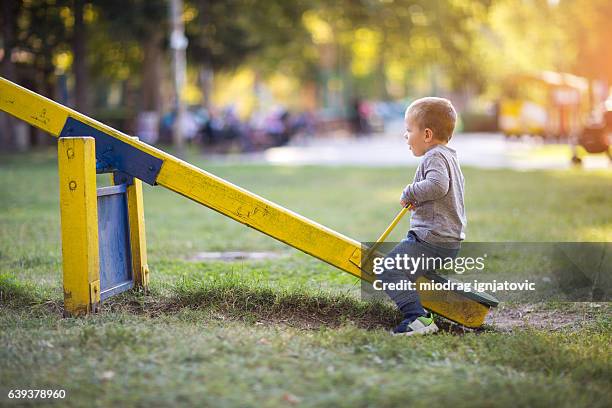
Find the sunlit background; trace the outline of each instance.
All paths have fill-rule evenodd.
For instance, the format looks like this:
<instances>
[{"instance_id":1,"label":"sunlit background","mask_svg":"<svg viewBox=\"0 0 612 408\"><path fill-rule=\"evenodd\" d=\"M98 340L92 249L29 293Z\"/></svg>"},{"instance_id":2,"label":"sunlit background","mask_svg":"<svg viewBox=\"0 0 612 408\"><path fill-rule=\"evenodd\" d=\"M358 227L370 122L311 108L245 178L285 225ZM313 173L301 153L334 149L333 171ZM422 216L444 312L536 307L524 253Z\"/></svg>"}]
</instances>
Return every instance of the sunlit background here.
<instances>
[{"instance_id":1,"label":"sunlit background","mask_svg":"<svg viewBox=\"0 0 612 408\"><path fill-rule=\"evenodd\" d=\"M611 27L612 3L607 0L372 0L350 1L288 0L283 2L263 0L138 0L134 1L62 0L6 0L2 2L1 62L2 76L153 144L194 145L200 152L220 154L268 151L268 160L286 162L309 162L308 154L334 162L342 157L328 141L342 138L354 142L361 136L380 139L401 135L401 119L406 105L419 96L434 95L450 98L461 114L456 133L481 133L468 141L481 150L468 149L466 155L478 155L487 149L503 150L505 155L491 164L504 166L520 155L523 162L546 163L547 157L558 152L566 163L579 164L590 152L608 156L612 103L608 98L612 69ZM52 143L46 136L2 115L0 122L0 146L7 150L24 150ZM524 152L521 146L560 144L563 148ZM290 148L314 144L320 147L309 152ZM488 145L498 138L522 143ZM608 166L607 156L598 163Z\"/></svg>"}]
</instances>

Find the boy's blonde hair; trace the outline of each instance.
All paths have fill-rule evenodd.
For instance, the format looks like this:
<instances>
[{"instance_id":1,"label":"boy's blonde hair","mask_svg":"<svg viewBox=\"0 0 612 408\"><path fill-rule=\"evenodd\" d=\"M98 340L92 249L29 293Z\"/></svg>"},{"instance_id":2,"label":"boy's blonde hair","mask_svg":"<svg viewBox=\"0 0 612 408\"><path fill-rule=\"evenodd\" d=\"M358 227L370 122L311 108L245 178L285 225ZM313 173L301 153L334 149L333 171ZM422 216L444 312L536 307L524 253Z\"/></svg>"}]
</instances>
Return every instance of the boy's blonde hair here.
<instances>
[{"instance_id":1,"label":"boy's blonde hair","mask_svg":"<svg viewBox=\"0 0 612 408\"><path fill-rule=\"evenodd\" d=\"M412 118L417 126L422 130L429 127L433 133L433 137L441 141L448 142L452 137L457 118L457 114L452 104L448 99L436 97L425 97L416 100L411 103L406 112L406 116Z\"/></svg>"}]
</instances>

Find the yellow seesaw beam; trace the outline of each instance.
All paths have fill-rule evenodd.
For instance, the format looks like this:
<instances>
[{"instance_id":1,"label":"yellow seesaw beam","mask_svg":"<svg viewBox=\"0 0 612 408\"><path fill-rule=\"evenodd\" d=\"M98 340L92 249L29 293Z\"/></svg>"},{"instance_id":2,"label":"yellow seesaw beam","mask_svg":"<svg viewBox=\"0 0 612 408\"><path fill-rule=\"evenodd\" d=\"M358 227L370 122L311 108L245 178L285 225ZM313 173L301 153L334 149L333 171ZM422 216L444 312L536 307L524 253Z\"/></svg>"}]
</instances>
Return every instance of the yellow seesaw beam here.
<instances>
[{"instance_id":1,"label":"yellow seesaw beam","mask_svg":"<svg viewBox=\"0 0 612 408\"><path fill-rule=\"evenodd\" d=\"M163 161L156 183L317 258L353 275L371 282L374 277L360 270L361 244L356 241L216 176L75 111L0 77L0 109L58 138L69 117L75 119L100 131L122 142ZM462 292L447 292L433 300L423 299L423 307L468 327L477 327L483 324L489 306L469 298Z\"/></svg>"}]
</instances>

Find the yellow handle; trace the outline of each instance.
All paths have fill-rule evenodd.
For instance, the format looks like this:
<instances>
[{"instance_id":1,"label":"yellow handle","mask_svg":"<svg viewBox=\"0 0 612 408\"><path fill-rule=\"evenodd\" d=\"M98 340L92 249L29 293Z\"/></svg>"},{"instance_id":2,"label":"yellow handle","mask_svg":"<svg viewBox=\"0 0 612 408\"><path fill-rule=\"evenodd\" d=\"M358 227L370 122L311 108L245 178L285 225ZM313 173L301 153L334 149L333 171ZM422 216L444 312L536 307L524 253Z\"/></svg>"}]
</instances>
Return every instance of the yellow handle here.
<instances>
[{"instance_id":1,"label":"yellow handle","mask_svg":"<svg viewBox=\"0 0 612 408\"><path fill-rule=\"evenodd\" d=\"M412 208L412 204L408 204L407 206L402 208L398 214L395 217L391 223L381 235L376 242L368 251L364 257L362 264L366 264L370 257L376 250L384 241L391 232L396 226L404 215Z\"/></svg>"},{"instance_id":2,"label":"yellow handle","mask_svg":"<svg viewBox=\"0 0 612 408\"><path fill-rule=\"evenodd\" d=\"M382 243L396 226L404 215L413 207L410 203L408 206L402 208L391 223L378 239L376 243Z\"/></svg>"}]
</instances>

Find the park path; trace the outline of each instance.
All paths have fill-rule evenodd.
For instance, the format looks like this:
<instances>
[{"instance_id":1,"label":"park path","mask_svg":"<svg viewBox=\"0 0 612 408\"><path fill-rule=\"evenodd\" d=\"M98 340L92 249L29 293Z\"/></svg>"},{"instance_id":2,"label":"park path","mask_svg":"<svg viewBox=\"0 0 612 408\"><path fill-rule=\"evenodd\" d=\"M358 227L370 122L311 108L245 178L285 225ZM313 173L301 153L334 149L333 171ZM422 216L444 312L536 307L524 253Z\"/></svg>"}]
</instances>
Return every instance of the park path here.
<instances>
[{"instance_id":1,"label":"park path","mask_svg":"<svg viewBox=\"0 0 612 408\"><path fill-rule=\"evenodd\" d=\"M216 162L237 163L263 163L289 165L346 165L379 167L384 166L415 166L421 160L414 157L403 140L402 122L398 121L387 125L387 129L385 133L359 138L350 138L343 134L294 140L290 145L268 149L264 152L226 155L214 155L208 157ZM448 146L456 149L461 165L480 168L505 168L517 170L552 169L566 169L571 167L570 161L571 153L567 145L545 145L535 138L527 138L507 140L503 135L496 133L461 133L454 136ZM584 158L583 168L588 169L612 168L604 155L589 155Z\"/></svg>"}]
</instances>

